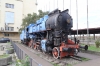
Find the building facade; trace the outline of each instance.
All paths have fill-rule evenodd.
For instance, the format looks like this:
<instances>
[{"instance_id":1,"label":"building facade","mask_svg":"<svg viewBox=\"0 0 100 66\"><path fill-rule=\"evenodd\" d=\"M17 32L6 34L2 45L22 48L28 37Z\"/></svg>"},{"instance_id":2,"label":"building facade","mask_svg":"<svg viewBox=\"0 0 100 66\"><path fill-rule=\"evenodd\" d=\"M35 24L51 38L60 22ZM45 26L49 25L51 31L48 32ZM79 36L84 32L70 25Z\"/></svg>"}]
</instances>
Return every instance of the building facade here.
<instances>
[{"instance_id":1,"label":"building facade","mask_svg":"<svg viewBox=\"0 0 100 66\"><path fill-rule=\"evenodd\" d=\"M12 39L19 39L19 36L18 31L21 26L22 22L22 19L30 13L31 15L34 11L36 14L37 10L36 0L0 0L0 37L8 37Z\"/></svg>"}]
</instances>

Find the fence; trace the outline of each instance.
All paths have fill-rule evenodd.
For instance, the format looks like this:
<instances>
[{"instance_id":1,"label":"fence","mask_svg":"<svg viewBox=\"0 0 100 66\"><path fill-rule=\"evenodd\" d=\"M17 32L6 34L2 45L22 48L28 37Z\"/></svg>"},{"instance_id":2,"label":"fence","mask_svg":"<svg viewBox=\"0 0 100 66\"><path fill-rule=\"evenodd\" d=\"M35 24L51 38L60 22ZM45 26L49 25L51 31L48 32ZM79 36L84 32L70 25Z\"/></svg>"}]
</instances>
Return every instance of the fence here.
<instances>
[{"instance_id":1,"label":"fence","mask_svg":"<svg viewBox=\"0 0 100 66\"><path fill-rule=\"evenodd\" d=\"M14 42L12 42L14 49L19 59L24 59L26 55L29 55L27 54L26 53L25 51L20 49ZM43 66L36 61L36 60L31 57L29 57L30 65L31 66Z\"/></svg>"}]
</instances>

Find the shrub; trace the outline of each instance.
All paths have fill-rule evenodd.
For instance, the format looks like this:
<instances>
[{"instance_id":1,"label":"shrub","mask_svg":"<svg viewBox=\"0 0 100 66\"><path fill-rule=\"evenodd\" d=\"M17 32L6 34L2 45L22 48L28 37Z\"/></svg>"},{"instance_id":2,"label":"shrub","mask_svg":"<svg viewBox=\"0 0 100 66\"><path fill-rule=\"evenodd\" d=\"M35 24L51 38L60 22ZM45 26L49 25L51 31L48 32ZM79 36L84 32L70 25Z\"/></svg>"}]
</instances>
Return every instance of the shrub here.
<instances>
[{"instance_id":1,"label":"shrub","mask_svg":"<svg viewBox=\"0 0 100 66\"><path fill-rule=\"evenodd\" d=\"M98 49L100 45L100 41L98 40L97 41L96 39L95 44Z\"/></svg>"},{"instance_id":2,"label":"shrub","mask_svg":"<svg viewBox=\"0 0 100 66\"><path fill-rule=\"evenodd\" d=\"M16 66L30 66L29 57L27 56L26 55L25 59L19 60L18 58L16 61Z\"/></svg>"}]
</instances>

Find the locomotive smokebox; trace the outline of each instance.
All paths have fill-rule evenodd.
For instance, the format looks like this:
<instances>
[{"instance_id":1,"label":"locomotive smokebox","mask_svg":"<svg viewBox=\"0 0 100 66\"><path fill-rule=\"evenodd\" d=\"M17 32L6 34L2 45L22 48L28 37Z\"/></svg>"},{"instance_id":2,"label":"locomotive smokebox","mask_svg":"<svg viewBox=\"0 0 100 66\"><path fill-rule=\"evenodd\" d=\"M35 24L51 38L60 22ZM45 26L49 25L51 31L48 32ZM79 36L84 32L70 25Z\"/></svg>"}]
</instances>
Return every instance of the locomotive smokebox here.
<instances>
[{"instance_id":1,"label":"locomotive smokebox","mask_svg":"<svg viewBox=\"0 0 100 66\"><path fill-rule=\"evenodd\" d=\"M59 18L58 21L60 22L58 22L61 29L66 32L66 31L69 32L69 29L70 31L73 26L73 23L71 22L73 22L71 17L68 13L69 10L68 9L66 10L61 12L60 16L59 14Z\"/></svg>"},{"instance_id":2,"label":"locomotive smokebox","mask_svg":"<svg viewBox=\"0 0 100 66\"><path fill-rule=\"evenodd\" d=\"M49 12L49 17L47 21L46 22L46 29L60 30L62 30L67 31L72 28L72 19L70 15L68 13L69 10L67 9L61 12L61 11L57 9L55 10L50 13Z\"/></svg>"}]
</instances>

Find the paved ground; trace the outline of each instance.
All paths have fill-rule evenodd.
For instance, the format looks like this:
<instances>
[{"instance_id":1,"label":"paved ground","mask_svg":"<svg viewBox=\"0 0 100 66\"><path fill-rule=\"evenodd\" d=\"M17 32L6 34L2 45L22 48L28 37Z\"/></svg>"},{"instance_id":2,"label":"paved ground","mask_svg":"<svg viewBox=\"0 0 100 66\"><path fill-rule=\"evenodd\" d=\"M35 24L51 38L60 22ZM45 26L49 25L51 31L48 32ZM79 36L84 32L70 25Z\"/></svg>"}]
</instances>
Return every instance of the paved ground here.
<instances>
[{"instance_id":1,"label":"paved ground","mask_svg":"<svg viewBox=\"0 0 100 66\"><path fill-rule=\"evenodd\" d=\"M85 62L74 65L75 66L100 66L100 58L99 58L97 59L96 59Z\"/></svg>"},{"instance_id":2,"label":"paved ground","mask_svg":"<svg viewBox=\"0 0 100 66\"><path fill-rule=\"evenodd\" d=\"M92 60L100 58L100 56L91 54L79 52L78 55L79 56L90 59Z\"/></svg>"},{"instance_id":3,"label":"paved ground","mask_svg":"<svg viewBox=\"0 0 100 66\"><path fill-rule=\"evenodd\" d=\"M81 53L78 53L78 56L81 56L87 58L92 60L87 61L74 65L75 66L100 66L100 56L91 54L83 53L79 52Z\"/></svg>"}]
</instances>

